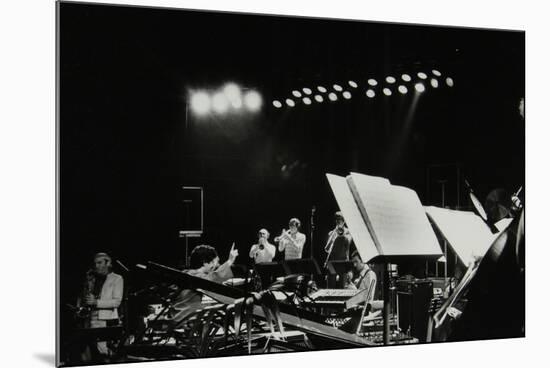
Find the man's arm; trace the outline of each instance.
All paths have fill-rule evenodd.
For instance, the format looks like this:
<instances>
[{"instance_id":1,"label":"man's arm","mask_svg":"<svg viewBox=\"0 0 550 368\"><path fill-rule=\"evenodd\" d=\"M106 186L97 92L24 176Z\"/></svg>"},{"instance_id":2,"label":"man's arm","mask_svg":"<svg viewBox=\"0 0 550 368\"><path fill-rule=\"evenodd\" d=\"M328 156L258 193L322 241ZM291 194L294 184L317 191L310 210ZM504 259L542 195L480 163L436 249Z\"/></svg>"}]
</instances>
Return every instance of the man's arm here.
<instances>
[{"instance_id":1,"label":"man's arm","mask_svg":"<svg viewBox=\"0 0 550 368\"><path fill-rule=\"evenodd\" d=\"M232 261L228 260L223 264L219 266L217 270L211 273L211 277L207 277L212 281L216 281L215 282L221 283L229 279L233 278L233 273L231 267L233 263Z\"/></svg>"},{"instance_id":2,"label":"man's arm","mask_svg":"<svg viewBox=\"0 0 550 368\"><path fill-rule=\"evenodd\" d=\"M218 269L210 274L212 276L208 277L208 278L216 282L223 282L233 277L233 275L231 267L235 260L238 255L238 250L234 248L235 244L233 243L230 251L228 259L225 263L218 267Z\"/></svg>"},{"instance_id":3,"label":"man's arm","mask_svg":"<svg viewBox=\"0 0 550 368\"><path fill-rule=\"evenodd\" d=\"M257 252L258 244L254 244L251 248L249 252L249 256L250 258L254 258L255 254L256 250Z\"/></svg>"},{"instance_id":4,"label":"man's arm","mask_svg":"<svg viewBox=\"0 0 550 368\"><path fill-rule=\"evenodd\" d=\"M120 306L123 296L123 278L119 276L115 279L112 298L108 299L97 299L97 309L107 309L116 308Z\"/></svg>"},{"instance_id":5,"label":"man's arm","mask_svg":"<svg viewBox=\"0 0 550 368\"><path fill-rule=\"evenodd\" d=\"M373 283L372 289L370 291L368 296L368 300L370 301L374 299L375 292L376 288L377 278L376 273L371 269L369 269L366 275L361 283L361 289L365 289L370 287L371 283Z\"/></svg>"},{"instance_id":6,"label":"man's arm","mask_svg":"<svg viewBox=\"0 0 550 368\"><path fill-rule=\"evenodd\" d=\"M285 238L283 238L279 240L278 247L279 252L283 252L284 251L286 247L286 243L287 239Z\"/></svg>"}]
</instances>

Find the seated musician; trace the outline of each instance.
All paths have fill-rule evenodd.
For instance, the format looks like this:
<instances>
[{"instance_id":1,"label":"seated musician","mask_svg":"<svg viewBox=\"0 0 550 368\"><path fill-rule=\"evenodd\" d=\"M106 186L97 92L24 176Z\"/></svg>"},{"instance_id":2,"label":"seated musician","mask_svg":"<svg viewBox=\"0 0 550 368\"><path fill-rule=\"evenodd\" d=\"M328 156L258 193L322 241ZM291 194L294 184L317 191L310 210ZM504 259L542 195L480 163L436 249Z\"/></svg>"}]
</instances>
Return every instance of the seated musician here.
<instances>
[{"instance_id":1,"label":"seated musician","mask_svg":"<svg viewBox=\"0 0 550 368\"><path fill-rule=\"evenodd\" d=\"M119 318L118 309L123 298L123 277L113 272L112 271L112 258L106 253L97 253L94 257L94 268L87 271L86 280L81 295L77 302L77 307L87 309L89 316L85 322L83 327L92 328L111 327L119 324ZM83 361L90 361L99 355L99 358L105 358L111 355L111 351L105 341L99 341L95 347L87 346L82 355Z\"/></svg>"},{"instance_id":2,"label":"seated musician","mask_svg":"<svg viewBox=\"0 0 550 368\"><path fill-rule=\"evenodd\" d=\"M271 262L275 255L276 251L276 247L268 241L270 233L265 229L260 229L258 235L258 242L252 246L249 253L249 257L253 259L256 264L261 263L267 262Z\"/></svg>"},{"instance_id":3,"label":"seated musician","mask_svg":"<svg viewBox=\"0 0 550 368\"><path fill-rule=\"evenodd\" d=\"M372 282L373 287L369 294L368 300L372 301L374 298L376 288L377 278L376 273L370 268L368 264L364 263L363 262L358 252L354 251L351 258L354 270L353 274L349 274L349 281L346 287L353 289L365 289L369 288Z\"/></svg>"},{"instance_id":4,"label":"seated musician","mask_svg":"<svg viewBox=\"0 0 550 368\"><path fill-rule=\"evenodd\" d=\"M328 262L333 260L338 261L347 261L349 258L349 253L352 240L351 234L345 225L344 217L340 211L335 213L335 218L336 226L333 230L328 233L328 240L325 247L325 250L328 254Z\"/></svg>"},{"instance_id":5,"label":"seated musician","mask_svg":"<svg viewBox=\"0 0 550 368\"><path fill-rule=\"evenodd\" d=\"M291 218L289 222L289 230L287 231L283 230L280 236L275 238L275 242L278 242L278 249L281 253L284 251L285 257L284 255L285 260L297 259L301 259L303 250L306 240L306 235L300 232L299 231L301 224L300 220L296 218Z\"/></svg>"},{"instance_id":6,"label":"seated musician","mask_svg":"<svg viewBox=\"0 0 550 368\"><path fill-rule=\"evenodd\" d=\"M231 268L238 254L238 250L234 248L234 243L229 253L228 259L224 264L219 265L219 257L215 248L208 245L198 245L192 251L190 257L190 269L186 271L189 275L216 282L221 283L233 277ZM191 289L184 289L180 291L173 304L173 309L175 313L172 317L174 322L179 323L196 310L201 307L202 295L196 291Z\"/></svg>"}]
</instances>

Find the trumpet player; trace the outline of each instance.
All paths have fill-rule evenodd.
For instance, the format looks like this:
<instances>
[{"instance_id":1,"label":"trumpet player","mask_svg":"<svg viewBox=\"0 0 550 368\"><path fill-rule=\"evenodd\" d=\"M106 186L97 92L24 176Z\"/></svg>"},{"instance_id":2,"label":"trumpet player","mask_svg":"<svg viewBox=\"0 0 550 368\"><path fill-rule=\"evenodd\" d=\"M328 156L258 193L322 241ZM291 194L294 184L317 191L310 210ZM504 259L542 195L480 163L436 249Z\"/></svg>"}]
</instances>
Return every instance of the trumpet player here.
<instances>
[{"instance_id":1,"label":"trumpet player","mask_svg":"<svg viewBox=\"0 0 550 368\"><path fill-rule=\"evenodd\" d=\"M345 225L345 221L342 213L339 211L335 213L335 228L328 233L328 239L324 249L327 254L327 261L338 260L342 260L346 261L349 260L349 255L352 239L350 232Z\"/></svg>"},{"instance_id":2,"label":"trumpet player","mask_svg":"<svg viewBox=\"0 0 550 368\"><path fill-rule=\"evenodd\" d=\"M296 259L302 258L302 254L303 250L306 240L306 235L300 232L299 231L301 224L300 220L296 218L291 218L289 221L289 230L282 230L281 235L274 239L278 244L278 249L280 253L284 251L285 257L284 255L285 260Z\"/></svg>"},{"instance_id":3,"label":"trumpet player","mask_svg":"<svg viewBox=\"0 0 550 368\"><path fill-rule=\"evenodd\" d=\"M81 295L77 303L77 307L87 309L85 327L96 328L115 326L119 324L118 308L123 298L123 277L113 272L112 271L112 258L106 253L97 253L94 257L94 268L88 271ZM112 354L105 341L97 342L96 349L88 346L82 356L83 361L90 361L99 354L100 358L105 358Z\"/></svg>"},{"instance_id":4,"label":"trumpet player","mask_svg":"<svg viewBox=\"0 0 550 368\"><path fill-rule=\"evenodd\" d=\"M266 262L271 262L275 256L276 251L276 247L268 241L270 236L269 232L265 229L260 229L258 233L258 242L252 246L249 253L249 257L253 259L256 264Z\"/></svg>"}]
</instances>

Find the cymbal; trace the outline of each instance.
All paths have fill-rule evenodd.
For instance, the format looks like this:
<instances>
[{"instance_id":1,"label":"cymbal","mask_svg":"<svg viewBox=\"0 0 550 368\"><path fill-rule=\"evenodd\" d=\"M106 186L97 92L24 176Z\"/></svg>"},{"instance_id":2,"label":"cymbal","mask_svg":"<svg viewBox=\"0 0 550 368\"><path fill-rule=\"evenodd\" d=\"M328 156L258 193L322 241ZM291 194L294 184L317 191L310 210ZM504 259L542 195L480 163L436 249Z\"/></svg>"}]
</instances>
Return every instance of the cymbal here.
<instances>
[{"instance_id":1,"label":"cymbal","mask_svg":"<svg viewBox=\"0 0 550 368\"><path fill-rule=\"evenodd\" d=\"M510 194L506 190L501 188L498 188L491 191L488 195L485 201L485 207L489 220L493 223L497 222L502 219L509 215L512 203Z\"/></svg>"}]
</instances>

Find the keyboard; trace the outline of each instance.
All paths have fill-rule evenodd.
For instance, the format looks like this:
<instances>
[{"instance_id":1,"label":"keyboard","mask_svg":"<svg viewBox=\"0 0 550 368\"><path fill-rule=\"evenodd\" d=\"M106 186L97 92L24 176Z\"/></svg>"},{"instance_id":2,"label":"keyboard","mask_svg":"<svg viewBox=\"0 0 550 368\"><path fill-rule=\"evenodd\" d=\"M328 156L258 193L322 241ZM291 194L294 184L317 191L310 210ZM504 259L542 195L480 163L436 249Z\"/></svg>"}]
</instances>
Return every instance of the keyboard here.
<instances>
[{"instance_id":1,"label":"keyboard","mask_svg":"<svg viewBox=\"0 0 550 368\"><path fill-rule=\"evenodd\" d=\"M361 290L351 289L319 289L309 296L313 300L321 298L350 298L356 295Z\"/></svg>"}]
</instances>

